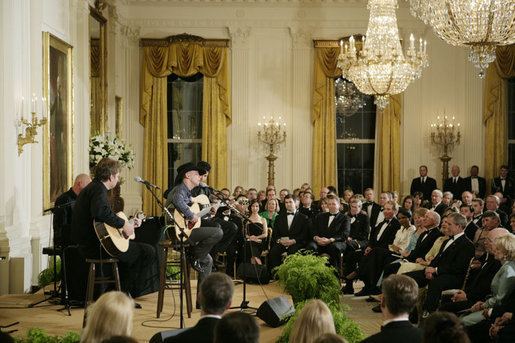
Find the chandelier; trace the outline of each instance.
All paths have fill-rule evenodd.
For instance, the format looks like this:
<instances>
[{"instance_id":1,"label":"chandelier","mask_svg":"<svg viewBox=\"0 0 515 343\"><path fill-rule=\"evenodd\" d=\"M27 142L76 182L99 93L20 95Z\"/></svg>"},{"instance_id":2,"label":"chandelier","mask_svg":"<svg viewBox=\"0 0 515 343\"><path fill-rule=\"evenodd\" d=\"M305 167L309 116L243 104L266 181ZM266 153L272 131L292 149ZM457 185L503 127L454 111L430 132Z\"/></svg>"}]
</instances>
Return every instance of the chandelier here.
<instances>
[{"instance_id":1,"label":"chandelier","mask_svg":"<svg viewBox=\"0 0 515 343\"><path fill-rule=\"evenodd\" d=\"M426 50L427 42L420 40L418 52L415 47L413 34L410 38L410 44L405 57L402 50L399 38L396 16L397 0L369 0L367 7L370 11L369 22L366 37L362 37L362 50L358 53L355 40L352 35L349 40L349 46L345 44L345 53L343 49L343 41L340 45L340 54L338 58L338 67L342 69L343 77L353 82L359 90L363 93L375 96L375 103L380 110L384 109L388 103L390 96L403 92L412 81L421 76L422 69L428 66Z\"/></svg>"},{"instance_id":2,"label":"chandelier","mask_svg":"<svg viewBox=\"0 0 515 343\"><path fill-rule=\"evenodd\" d=\"M335 82L335 98L336 114L339 116L351 116L364 107L366 104L365 100L362 95L353 83L346 80L342 78L338 78Z\"/></svg>"},{"instance_id":3,"label":"chandelier","mask_svg":"<svg viewBox=\"0 0 515 343\"><path fill-rule=\"evenodd\" d=\"M480 70L479 77L484 78L484 71L495 58L496 46L507 45L515 43L515 0L410 0L411 14L421 19L425 24L429 24L440 38L453 46L470 46L469 60Z\"/></svg>"}]
</instances>

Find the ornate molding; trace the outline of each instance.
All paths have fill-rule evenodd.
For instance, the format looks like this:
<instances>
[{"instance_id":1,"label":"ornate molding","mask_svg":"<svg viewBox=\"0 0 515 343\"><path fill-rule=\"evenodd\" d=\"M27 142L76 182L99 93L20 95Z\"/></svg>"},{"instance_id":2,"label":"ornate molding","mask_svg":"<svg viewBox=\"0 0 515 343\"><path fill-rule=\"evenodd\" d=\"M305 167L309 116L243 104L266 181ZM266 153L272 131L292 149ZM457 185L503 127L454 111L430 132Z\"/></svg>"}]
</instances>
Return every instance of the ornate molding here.
<instances>
[{"instance_id":1,"label":"ornate molding","mask_svg":"<svg viewBox=\"0 0 515 343\"><path fill-rule=\"evenodd\" d=\"M250 35L251 31L251 27L233 26L229 26L228 28L229 36L231 37L231 41L233 45L242 45L246 44L247 40Z\"/></svg>"}]
</instances>

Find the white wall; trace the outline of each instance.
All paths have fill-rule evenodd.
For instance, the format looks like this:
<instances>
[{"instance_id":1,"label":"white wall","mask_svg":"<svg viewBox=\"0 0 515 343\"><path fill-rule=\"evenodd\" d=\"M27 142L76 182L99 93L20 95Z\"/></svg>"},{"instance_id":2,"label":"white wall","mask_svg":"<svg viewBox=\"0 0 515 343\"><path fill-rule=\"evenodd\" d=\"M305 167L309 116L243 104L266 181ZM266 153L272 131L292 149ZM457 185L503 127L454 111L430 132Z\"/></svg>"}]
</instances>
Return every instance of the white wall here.
<instances>
[{"instance_id":1,"label":"white wall","mask_svg":"<svg viewBox=\"0 0 515 343\"><path fill-rule=\"evenodd\" d=\"M281 115L287 122L287 140L280 148L276 165L276 186L293 188L311 180L312 141L313 131L311 121L314 54L313 39L335 39L352 34L365 32L368 20L365 1L339 0L329 3L315 3L291 0L258 3L240 2L184 1L111 0L104 14L108 20L108 110L110 131L114 132L115 95L122 98L124 118L123 137L133 145L138 159L135 168L122 174L127 181L122 190L128 212L141 207L141 186L131 180L142 173L143 129L139 122L140 49L139 38L161 38L185 32L207 38L224 38L232 40L229 55L233 121L228 129L229 141L229 188L239 185L263 188L266 184L267 172L266 150L257 142L257 122L265 115ZM13 285L11 292L25 292L35 283L38 272L48 264L40 249L49 242L50 216L42 216L43 202L43 181L42 137L38 134L38 144L25 145L23 155L18 156L16 143L15 106L22 96L29 100L32 93L42 96L42 32L47 31L74 46L74 174L88 171L89 97L88 5L93 4L94 0L1 0L0 5L0 101L2 105L0 148L0 257L18 258L11 265L11 274L19 278L8 282ZM409 16L405 3L401 2L398 16L401 33L406 40L411 31L427 39L430 67L425 70L421 79L410 85L404 97L403 112L401 162L403 183L401 193L408 192L410 179L415 176L419 165L424 163L429 166L430 174L439 180L440 164L437 151L429 143L429 125L437 114L446 113L457 117L463 128L462 142L455 151L451 162L467 168L473 163L483 168L482 81L477 78L477 72L467 60L467 51L444 44L417 20Z\"/></svg>"}]
</instances>

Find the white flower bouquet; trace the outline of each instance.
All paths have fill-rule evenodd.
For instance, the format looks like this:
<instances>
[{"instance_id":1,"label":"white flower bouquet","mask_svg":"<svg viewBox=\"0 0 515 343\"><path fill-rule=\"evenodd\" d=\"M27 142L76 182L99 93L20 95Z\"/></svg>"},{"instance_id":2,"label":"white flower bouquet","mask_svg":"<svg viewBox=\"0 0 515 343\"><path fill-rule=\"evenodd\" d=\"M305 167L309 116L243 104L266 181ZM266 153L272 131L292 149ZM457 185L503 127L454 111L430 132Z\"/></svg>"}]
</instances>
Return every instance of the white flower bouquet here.
<instances>
[{"instance_id":1,"label":"white flower bouquet","mask_svg":"<svg viewBox=\"0 0 515 343\"><path fill-rule=\"evenodd\" d=\"M131 145L125 143L124 140L116 136L112 137L109 133L105 136L98 135L90 138L89 151L89 162L90 168L95 167L102 158L107 157L120 162L122 166L131 169L134 165L135 156Z\"/></svg>"}]
</instances>

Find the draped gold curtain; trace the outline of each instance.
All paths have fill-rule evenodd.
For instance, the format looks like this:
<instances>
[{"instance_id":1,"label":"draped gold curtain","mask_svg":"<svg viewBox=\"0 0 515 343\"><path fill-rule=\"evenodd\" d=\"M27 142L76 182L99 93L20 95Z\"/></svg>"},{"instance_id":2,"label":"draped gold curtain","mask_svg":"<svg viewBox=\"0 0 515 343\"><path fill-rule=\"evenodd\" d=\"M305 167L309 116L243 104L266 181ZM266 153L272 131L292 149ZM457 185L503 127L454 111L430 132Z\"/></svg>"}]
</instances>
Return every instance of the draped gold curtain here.
<instances>
[{"instance_id":1,"label":"draped gold curtain","mask_svg":"<svg viewBox=\"0 0 515 343\"><path fill-rule=\"evenodd\" d=\"M312 120L314 127L313 147L312 184L315 191L327 185L336 185L337 180L336 141L336 125L334 95L334 78L341 76L341 71L337 66L337 60L339 53L339 41L315 41L315 50L314 87ZM377 111L377 117L379 134L377 135L376 150L379 154L378 163L375 168L378 175L379 189L390 190L400 190L400 134L401 112L401 95L391 97L390 102L383 112ZM360 49L360 41L355 45Z\"/></svg>"},{"instance_id":2,"label":"draped gold curtain","mask_svg":"<svg viewBox=\"0 0 515 343\"><path fill-rule=\"evenodd\" d=\"M515 45L504 47L497 47L496 59L489 67L487 71L486 78L484 109L484 114L483 119L485 127L485 177L487 181L487 189L490 189L490 183L493 177L497 176L500 166L508 162L507 153L507 100L506 96L507 88L507 79L515 76Z\"/></svg>"},{"instance_id":3,"label":"draped gold curtain","mask_svg":"<svg viewBox=\"0 0 515 343\"><path fill-rule=\"evenodd\" d=\"M315 59L314 80L314 88L312 121L314 128L313 144L312 175L312 186L316 190L329 185L336 185L336 125L334 95L334 78L341 76L341 70L337 68L337 59L339 52L339 48L320 48L315 49L316 55Z\"/></svg>"},{"instance_id":4,"label":"draped gold curtain","mask_svg":"<svg viewBox=\"0 0 515 343\"><path fill-rule=\"evenodd\" d=\"M378 185L377 189L380 191L385 190L400 191L400 137L401 111L401 94L390 96L389 102L383 112L377 110L377 117L378 125L376 125L378 131L378 143L376 148L378 152L378 163L375 174L378 175Z\"/></svg>"},{"instance_id":5,"label":"draped gold curtain","mask_svg":"<svg viewBox=\"0 0 515 343\"><path fill-rule=\"evenodd\" d=\"M193 39L175 39L165 40L143 40L143 58L142 67L140 123L145 127L144 136L144 155L143 178L159 186L163 189L168 189L167 115L166 101L167 91L167 76L175 74L181 77L193 76L199 72L204 75L203 86L202 154L202 159L208 162L213 166L209 178L209 183L214 187L218 188L227 184L227 136L226 127L231 123L230 95L229 91L227 57L227 41L215 40L211 42L197 37ZM156 214L160 211L148 191L143 192L143 211L148 214Z\"/></svg>"}]
</instances>

